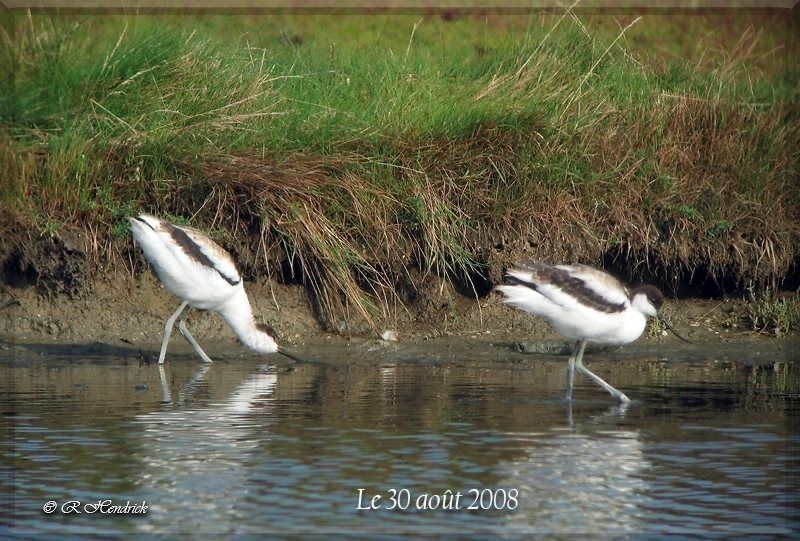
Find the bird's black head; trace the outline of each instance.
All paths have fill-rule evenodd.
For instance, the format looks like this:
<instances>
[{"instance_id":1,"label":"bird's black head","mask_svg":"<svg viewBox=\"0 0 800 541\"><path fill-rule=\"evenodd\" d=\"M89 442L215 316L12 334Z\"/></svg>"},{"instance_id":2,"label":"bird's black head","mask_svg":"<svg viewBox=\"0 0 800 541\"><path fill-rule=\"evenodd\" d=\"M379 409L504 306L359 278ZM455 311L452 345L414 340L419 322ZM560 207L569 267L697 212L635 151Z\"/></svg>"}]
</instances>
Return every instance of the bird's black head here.
<instances>
[{"instance_id":1,"label":"bird's black head","mask_svg":"<svg viewBox=\"0 0 800 541\"><path fill-rule=\"evenodd\" d=\"M632 298L639 294L644 294L655 309L659 310L664 303L665 297L658 288L652 285L643 285L634 289L631 293L630 297Z\"/></svg>"}]
</instances>

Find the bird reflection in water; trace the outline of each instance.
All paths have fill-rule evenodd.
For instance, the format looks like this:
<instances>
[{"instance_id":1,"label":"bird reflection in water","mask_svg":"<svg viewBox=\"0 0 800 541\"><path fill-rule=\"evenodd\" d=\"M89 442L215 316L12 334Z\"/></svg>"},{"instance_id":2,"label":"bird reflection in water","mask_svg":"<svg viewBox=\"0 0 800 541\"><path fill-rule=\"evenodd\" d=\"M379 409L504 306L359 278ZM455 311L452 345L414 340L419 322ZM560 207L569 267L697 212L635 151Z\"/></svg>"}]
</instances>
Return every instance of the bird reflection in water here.
<instances>
[{"instance_id":1,"label":"bird reflection in water","mask_svg":"<svg viewBox=\"0 0 800 541\"><path fill-rule=\"evenodd\" d=\"M253 457L259 446L269 435L264 428L269 426L273 407L272 400L279 378L272 368L264 366L240 382L224 401L192 408L193 399L214 365L203 363L173 397L163 365L159 371L164 409L138 416L136 422L143 426L138 433L142 464L139 480L147 500L152 503L148 521L142 521L140 527L145 531L162 533L213 532L227 532L236 527L239 517L241 500L247 495L242 490L252 470ZM175 517L180 517L180 523L175 523Z\"/></svg>"}]
</instances>

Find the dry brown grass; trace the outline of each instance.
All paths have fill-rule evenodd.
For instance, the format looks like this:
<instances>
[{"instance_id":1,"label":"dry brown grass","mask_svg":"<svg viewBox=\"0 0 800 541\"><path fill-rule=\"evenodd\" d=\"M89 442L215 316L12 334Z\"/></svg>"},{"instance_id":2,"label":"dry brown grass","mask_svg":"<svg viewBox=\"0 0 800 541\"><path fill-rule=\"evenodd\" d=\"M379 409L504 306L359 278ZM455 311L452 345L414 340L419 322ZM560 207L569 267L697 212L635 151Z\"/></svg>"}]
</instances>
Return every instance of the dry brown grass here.
<instances>
[{"instance_id":1,"label":"dry brown grass","mask_svg":"<svg viewBox=\"0 0 800 541\"><path fill-rule=\"evenodd\" d=\"M652 125L626 125L624 116L612 117L603 131L585 135L584 140L539 142L537 122L531 118L523 130L485 122L463 137L392 142L392 164L380 162L368 145L334 156L291 154L273 158L257 151L174 162L174 179L150 184L155 190L130 185L137 174L135 143L123 141L107 150L98 174L116 178L107 197L119 201L138 194L133 206L168 216L181 216L217 235L250 275L264 273L304 283L322 324L336 331L363 320L376 330L397 305L396 283L410 283L411 269L442 279L482 272L497 280L502 267L522 258L598 263L610 251L624 258L626 266L662 269L664 282L676 285L684 272L704 265L713 276L732 276L743 287L776 285L798 255L798 188L789 172L798 162L798 149L790 142L771 150L773 173L757 194L749 192L746 180L755 161L744 152L781 128L779 117L687 99L668 99L668 106L655 111ZM101 259L131 258L130 240L109 235L114 219L97 220L97 213L80 213L62 200L49 203L45 211L85 231L86 253ZM586 147L589 182L570 171L545 166L570 148L569 144ZM4 162L21 179L36 169L37 157L23 154ZM639 152L643 144L655 144L659 151L647 172ZM21 228L6 226L10 235Z\"/></svg>"}]
</instances>

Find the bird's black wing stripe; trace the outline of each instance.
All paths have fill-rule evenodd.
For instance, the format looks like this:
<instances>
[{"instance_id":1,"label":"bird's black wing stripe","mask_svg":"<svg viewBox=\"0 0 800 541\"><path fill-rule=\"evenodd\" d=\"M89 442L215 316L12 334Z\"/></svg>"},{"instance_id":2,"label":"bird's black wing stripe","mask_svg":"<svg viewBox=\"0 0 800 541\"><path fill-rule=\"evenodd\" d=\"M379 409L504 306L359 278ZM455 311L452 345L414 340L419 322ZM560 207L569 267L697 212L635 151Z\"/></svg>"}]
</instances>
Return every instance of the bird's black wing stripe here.
<instances>
[{"instance_id":1,"label":"bird's black wing stripe","mask_svg":"<svg viewBox=\"0 0 800 541\"><path fill-rule=\"evenodd\" d=\"M241 281L232 279L214 265L214 263L202 252L198 246L188 235L184 230L167 223L168 230L172 238L180 247L187 256L204 266L214 269L222 278L232 286L236 285Z\"/></svg>"},{"instance_id":2,"label":"bird's black wing stripe","mask_svg":"<svg viewBox=\"0 0 800 541\"><path fill-rule=\"evenodd\" d=\"M150 228L150 229L155 230L155 228L149 223L145 220L137 216L134 217L134 219L144 224Z\"/></svg>"},{"instance_id":3,"label":"bird's black wing stripe","mask_svg":"<svg viewBox=\"0 0 800 541\"><path fill-rule=\"evenodd\" d=\"M538 289L535 283L521 279L513 275L507 274L506 276L506 280L509 284L514 285L521 285L529 288L533 290L538 292Z\"/></svg>"},{"instance_id":4,"label":"bird's black wing stripe","mask_svg":"<svg viewBox=\"0 0 800 541\"><path fill-rule=\"evenodd\" d=\"M613 303L588 286L585 281L577 277L570 275L567 271L550 266L538 265L533 272L541 278L543 282L548 283L559 288L566 293L572 296L583 305L603 313L616 313L624 311L627 306L623 303ZM524 286L534 290L544 295L534 282L526 281L514 276L508 275L507 279L509 283ZM551 301L556 302L555 300L546 295Z\"/></svg>"}]
</instances>

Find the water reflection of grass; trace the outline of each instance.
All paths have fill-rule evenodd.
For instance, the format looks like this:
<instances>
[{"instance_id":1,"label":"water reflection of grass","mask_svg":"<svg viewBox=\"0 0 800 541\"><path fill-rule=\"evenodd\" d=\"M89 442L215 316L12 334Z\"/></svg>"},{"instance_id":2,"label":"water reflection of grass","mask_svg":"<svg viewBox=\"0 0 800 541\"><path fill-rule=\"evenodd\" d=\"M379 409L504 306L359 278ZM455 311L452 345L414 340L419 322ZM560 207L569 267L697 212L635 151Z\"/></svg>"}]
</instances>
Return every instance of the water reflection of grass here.
<instances>
[{"instance_id":1,"label":"water reflection of grass","mask_svg":"<svg viewBox=\"0 0 800 541\"><path fill-rule=\"evenodd\" d=\"M2 230L11 237L25 226L52 236L77 227L89 232L88 252L95 257L121 251L128 243L125 215L142 210L192 219L193 225L217 231L220 242L248 256L240 258L258 273L290 260L317 294L323 320L353 311L368 319L380 317L398 282L413 267L467 281L517 256L596 261L605 254L661 266L668 281L696 270L745 282L767 283L784 275L798 251L798 147L796 50L787 50L789 26L785 21L729 16L628 18L552 16L511 17L325 16L217 17L84 16L29 17L16 16L15 89L1 98L3 167L10 182L2 194L14 217Z\"/></svg>"}]
</instances>

